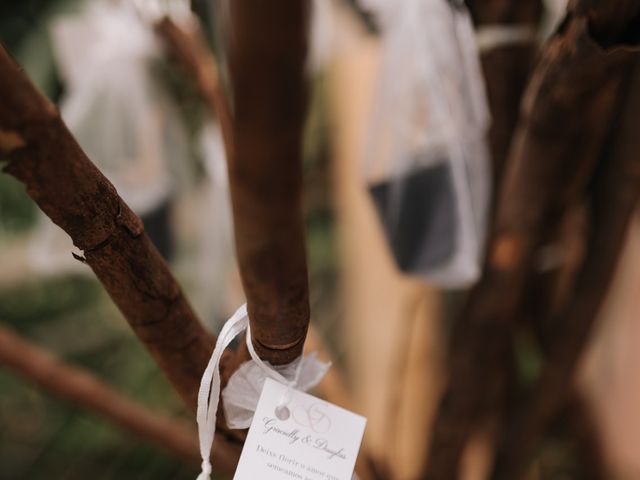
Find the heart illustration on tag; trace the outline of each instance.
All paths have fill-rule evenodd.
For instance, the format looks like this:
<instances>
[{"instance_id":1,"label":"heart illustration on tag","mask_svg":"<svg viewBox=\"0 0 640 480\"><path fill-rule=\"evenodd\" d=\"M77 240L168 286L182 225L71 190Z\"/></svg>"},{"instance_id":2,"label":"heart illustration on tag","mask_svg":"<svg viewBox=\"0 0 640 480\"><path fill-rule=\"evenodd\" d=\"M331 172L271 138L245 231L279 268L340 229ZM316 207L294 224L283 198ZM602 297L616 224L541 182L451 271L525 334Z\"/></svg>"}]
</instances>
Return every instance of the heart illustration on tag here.
<instances>
[{"instance_id":1,"label":"heart illustration on tag","mask_svg":"<svg viewBox=\"0 0 640 480\"><path fill-rule=\"evenodd\" d=\"M316 403L307 407L300 405L296 406L293 412L293 420L299 425L310 429L316 433L327 433L331 428L331 420L327 414L325 405L321 403Z\"/></svg>"},{"instance_id":2,"label":"heart illustration on tag","mask_svg":"<svg viewBox=\"0 0 640 480\"><path fill-rule=\"evenodd\" d=\"M330 403L294 389L287 385L267 378L237 467L234 480L277 480L290 479L313 480L352 480L356 459L362 440L367 419Z\"/></svg>"}]
</instances>

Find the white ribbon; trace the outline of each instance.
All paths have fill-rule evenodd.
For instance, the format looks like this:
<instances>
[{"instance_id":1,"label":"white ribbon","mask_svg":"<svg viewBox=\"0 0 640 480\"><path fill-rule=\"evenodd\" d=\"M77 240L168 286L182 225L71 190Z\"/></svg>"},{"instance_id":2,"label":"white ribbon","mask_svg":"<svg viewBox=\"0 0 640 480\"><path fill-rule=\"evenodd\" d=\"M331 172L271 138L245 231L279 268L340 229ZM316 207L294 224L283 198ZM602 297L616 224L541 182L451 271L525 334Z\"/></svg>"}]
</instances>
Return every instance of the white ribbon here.
<instances>
[{"instance_id":1,"label":"white ribbon","mask_svg":"<svg viewBox=\"0 0 640 480\"><path fill-rule=\"evenodd\" d=\"M479 27L476 32L476 39L479 52L484 53L497 49L511 46L535 44L538 38L538 34L534 25L518 25L495 24L491 25L483 25Z\"/></svg>"},{"instance_id":2,"label":"white ribbon","mask_svg":"<svg viewBox=\"0 0 640 480\"><path fill-rule=\"evenodd\" d=\"M219 334L216 345L208 365L203 375L198 395L197 420L202 461L201 472L196 480L210 480L212 469L210 458L216 430L216 421L220 395L221 383L219 365L223 352L237 336L246 330L246 344L253 363L262 371L260 390L266 376L288 387L283 396L286 397L293 388L306 390L316 385L330 366L323 363L322 373L314 375L314 382L300 382L301 371L311 365L313 369L317 369L320 364L311 356L310 360L302 357L290 365L295 365L293 380L289 380L282 374L261 360L254 348L251 338L251 333L246 304L240 307L226 323Z\"/></svg>"},{"instance_id":3,"label":"white ribbon","mask_svg":"<svg viewBox=\"0 0 640 480\"><path fill-rule=\"evenodd\" d=\"M325 375L331 364L322 363L317 359L317 355L313 352L296 360L289 365L281 366L271 366L268 362L264 363L270 367L268 371L263 370L254 360L247 361L234 372L222 393L222 399L226 424L231 429L242 429L249 428L252 422L266 378L271 376L271 368L284 377L295 381L295 390L306 391L316 386Z\"/></svg>"}]
</instances>

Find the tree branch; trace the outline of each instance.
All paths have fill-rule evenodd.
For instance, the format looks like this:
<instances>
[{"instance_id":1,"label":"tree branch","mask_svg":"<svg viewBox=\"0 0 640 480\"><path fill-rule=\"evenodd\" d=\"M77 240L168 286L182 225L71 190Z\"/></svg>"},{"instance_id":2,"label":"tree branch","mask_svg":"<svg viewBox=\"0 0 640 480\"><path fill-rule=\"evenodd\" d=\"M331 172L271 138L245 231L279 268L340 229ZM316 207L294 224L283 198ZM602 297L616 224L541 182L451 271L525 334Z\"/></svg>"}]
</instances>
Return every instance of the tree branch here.
<instances>
[{"instance_id":1,"label":"tree branch","mask_svg":"<svg viewBox=\"0 0 640 480\"><path fill-rule=\"evenodd\" d=\"M0 364L39 386L48 392L74 404L90 412L97 414L126 431L151 442L171 453L192 463L199 463L199 449L195 434L192 429L178 421L163 417L152 413L147 409L119 393L90 374L77 368L65 364L42 349L26 341L6 327L0 327ZM230 471L231 465L225 465L226 471Z\"/></svg>"},{"instance_id":2,"label":"tree branch","mask_svg":"<svg viewBox=\"0 0 640 480\"><path fill-rule=\"evenodd\" d=\"M564 213L585 191L614 120L619 112L620 88L624 84L635 57L631 52L618 49L604 50L590 35L587 19L574 13L547 46L530 82L523 106L521 121L511 148L483 277L471 293L454 332L450 379L437 417L427 471L424 478L435 479L457 478L460 457L480 413L493 409L504 391L505 377L503 367L509 355L511 330L523 313L521 308L529 274L535 267L536 254L549 224Z\"/></svg>"},{"instance_id":3,"label":"tree branch","mask_svg":"<svg viewBox=\"0 0 640 480\"><path fill-rule=\"evenodd\" d=\"M195 84L208 109L219 122L222 133L225 151L228 159L232 159L234 152L232 115L222 87L215 58L209 50L199 30L195 28L190 32L178 26L170 18L166 17L154 25L157 34L161 37L173 56L178 62L181 67Z\"/></svg>"},{"instance_id":4,"label":"tree branch","mask_svg":"<svg viewBox=\"0 0 640 480\"><path fill-rule=\"evenodd\" d=\"M636 66L634 81L623 88L625 105L623 113L618 121L610 147L603 154L599 169L594 175L588 202L589 223L585 259L579 271L572 298L568 305L550 319L556 327L547 361L530 401L526 402L507 422L509 427L499 449L494 479L508 479L519 478L527 464L528 456L544 433L546 427L557 413L567 402L573 386L577 364L589 338L593 326L610 286L626 236L631 219L640 198L640 161L637 154L640 143L636 131L640 101L640 71ZM631 78L634 66L640 64L636 55L635 64L629 67Z\"/></svg>"},{"instance_id":5,"label":"tree branch","mask_svg":"<svg viewBox=\"0 0 640 480\"><path fill-rule=\"evenodd\" d=\"M84 252L84 259L92 269L133 329L190 408L195 410L200 379L213 348L214 339L199 322L166 264L145 233L142 223L118 195L114 187L89 160L68 131L55 107L39 93L5 50L0 48L0 152L7 163L4 170L26 184L27 192L45 214L70 235L75 245ZM224 377L236 366L228 353L223 360ZM223 441L218 435L215 448L222 448ZM240 448L234 448L237 460Z\"/></svg>"},{"instance_id":6,"label":"tree branch","mask_svg":"<svg viewBox=\"0 0 640 480\"><path fill-rule=\"evenodd\" d=\"M481 52L481 59L492 120L489 136L492 156L493 174L493 184L497 186L501 182L510 145L518 120L520 102L534 63L534 57L538 48L534 38L528 41L498 46ZM539 23L543 12L542 0L517 0L505 1L467 0L467 4L477 27L480 31L484 28L529 28L534 32Z\"/></svg>"},{"instance_id":7,"label":"tree branch","mask_svg":"<svg viewBox=\"0 0 640 480\"><path fill-rule=\"evenodd\" d=\"M232 24L229 55L235 115L233 120L221 90L214 59L201 42L187 34L167 18L156 25L156 29L185 70L191 73L208 107L222 123L228 160L238 261L248 303L254 344L259 356L273 364L289 363L301 355L309 321L308 286L302 215L302 144L307 102L307 84L304 73L307 48L309 1L279 0L268 5L249 0L230 2Z\"/></svg>"},{"instance_id":8,"label":"tree branch","mask_svg":"<svg viewBox=\"0 0 640 480\"><path fill-rule=\"evenodd\" d=\"M175 56L187 74L200 71L205 71L217 63L213 54L204 44L201 36L191 35L166 17L156 27L157 32ZM310 325L305 345L305 352L317 352L320 358L329 360L333 366L317 387L322 397L331 402L344 408L354 408L343 376L336 363L332 361L330 353L319 334L315 331L314 326ZM232 124L232 117L221 90L222 86L215 72L214 77L211 81L206 82L198 80L199 76L193 76L198 91L204 100L211 114L218 118L228 118ZM356 471L363 480L378 478L371 459L364 445L360 452L356 466ZM237 353L239 357L243 355L248 359L246 349L239 349ZM233 150L226 150L227 158L232 158ZM215 102L206 99L219 98L223 100Z\"/></svg>"}]
</instances>

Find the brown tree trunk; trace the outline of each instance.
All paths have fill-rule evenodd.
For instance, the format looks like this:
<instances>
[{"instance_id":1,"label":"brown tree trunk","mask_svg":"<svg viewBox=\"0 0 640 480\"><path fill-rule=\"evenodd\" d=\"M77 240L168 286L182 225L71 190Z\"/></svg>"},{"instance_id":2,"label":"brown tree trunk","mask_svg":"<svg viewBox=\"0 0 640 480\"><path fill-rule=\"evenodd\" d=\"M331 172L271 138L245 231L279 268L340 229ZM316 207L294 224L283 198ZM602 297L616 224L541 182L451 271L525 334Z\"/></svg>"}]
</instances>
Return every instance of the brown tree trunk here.
<instances>
[{"instance_id":1,"label":"brown tree trunk","mask_svg":"<svg viewBox=\"0 0 640 480\"><path fill-rule=\"evenodd\" d=\"M640 162L637 154L640 144L636 130L640 97L638 88L640 77L637 67L634 82L624 86L625 100L624 111L615 125L614 134L606 152L602 156L601 162L589 190L588 206L589 226L587 237L585 259L578 274L572 300L551 321L556 327L548 358L533 395L509 420L508 429L499 449L494 478L501 480L520 478L527 464L527 458L544 434L545 428L563 406L568 403L568 397L574 384L577 364L586 345L595 320L609 289L626 236L631 219L640 198ZM628 69L633 73L633 64Z\"/></svg>"},{"instance_id":2,"label":"brown tree trunk","mask_svg":"<svg viewBox=\"0 0 640 480\"><path fill-rule=\"evenodd\" d=\"M495 224L483 277L471 293L454 332L450 380L434 428L434 438L425 479L457 479L460 456L479 416L499 406L506 379L503 366L508 363L512 328L523 315L522 304L529 274L536 266L536 254L549 224L553 224L585 191L613 122L618 117L621 98L620 88L624 86L635 57L629 52L603 49L591 36L587 17L574 13L547 46L530 82L522 113L522 119L510 151L504 183L501 187ZM597 19L599 11L590 12ZM632 25L630 16L627 27Z\"/></svg>"}]
</instances>

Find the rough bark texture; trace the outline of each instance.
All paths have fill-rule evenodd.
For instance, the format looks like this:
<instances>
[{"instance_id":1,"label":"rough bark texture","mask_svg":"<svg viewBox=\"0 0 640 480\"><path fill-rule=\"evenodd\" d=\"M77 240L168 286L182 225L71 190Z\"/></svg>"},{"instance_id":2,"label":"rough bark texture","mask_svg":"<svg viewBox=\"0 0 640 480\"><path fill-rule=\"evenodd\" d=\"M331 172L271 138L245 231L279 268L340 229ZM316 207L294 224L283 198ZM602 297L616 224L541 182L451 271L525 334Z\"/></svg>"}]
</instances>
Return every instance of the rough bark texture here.
<instances>
[{"instance_id":1,"label":"rough bark texture","mask_svg":"<svg viewBox=\"0 0 640 480\"><path fill-rule=\"evenodd\" d=\"M497 407L504 389L504 363L509 356L512 328L522 314L521 307L529 273L535 268L536 256L549 223L554 223L587 188L613 122L617 117L621 94L635 55L618 49L603 50L590 34L587 18L575 13L548 44L530 82L523 107L521 121L511 148L504 181L498 200L496 219L483 278L473 290L457 324L453 339L450 380L434 428L434 438L424 479L457 479L460 456L479 416Z\"/></svg>"},{"instance_id":2,"label":"rough bark texture","mask_svg":"<svg viewBox=\"0 0 640 480\"><path fill-rule=\"evenodd\" d=\"M29 195L47 216L68 233L77 247L84 252L84 260L92 269L133 329L190 408L195 410L200 378L213 348L214 339L197 319L166 264L145 233L142 222L119 197L114 187L89 160L68 131L55 107L39 93L4 49L0 47L0 156L7 162L4 170L25 184ZM228 354L222 368L228 370L230 363ZM223 448L223 441L218 437L216 448ZM238 457L239 449L234 448L234 456Z\"/></svg>"},{"instance_id":3,"label":"rough bark texture","mask_svg":"<svg viewBox=\"0 0 640 480\"><path fill-rule=\"evenodd\" d=\"M218 113L229 158L238 257L250 314L254 345L260 356L273 364L286 364L301 355L309 322L308 287L301 204L302 170L302 143L307 100L305 69L310 2L283 0L274 3L240 0L232 3L231 67L236 119L233 123L218 81L215 62L199 63L190 56L201 55L198 45L168 22L158 23L157 30L169 40L176 56L193 75L210 108ZM114 188L83 153L62 122L56 108L36 91L3 48L0 54L0 151L8 162L5 170L26 184L28 193L45 213L70 236L135 331L190 407L194 409L201 375L208 361L214 339L199 323L174 278L144 232L143 224L118 196ZM236 356L223 356L222 377L226 380L247 354L242 348Z\"/></svg>"},{"instance_id":4,"label":"rough bark texture","mask_svg":"<svg viewBox=\"0 0 640 480\"><path fill-rule=\"evenodd\" d=\"M307 83L305 79L305 68L310 0L234 0L230 5L231 31L229 43L229 61L233 93L235 157L230 165L230 182L234 215L237 253L242 280L247 297L254 345L259 355L272 364L286 364L301 355L309 321L308 282L302 218L302 142L307 100Z\"/></svg>"},{"instance_id":5,"label":"rough bark texture","mask_svg":"<svg viewBox=\"0 0 640 480\"><path fill-rule=\"evenodd\" d=\"M157 415L114 390L88 373L64 363L37 346L31 344L7 328L0 326L0 365L13 371L27 380L35 383L46 391L74 404L83 409L101 416L125 431L152 443L181 458L193 463L199 463L200 459L197 437L192 429L180 422ZM227 471L232 465L227 465Z\"/></svg>"}]
</instances>

